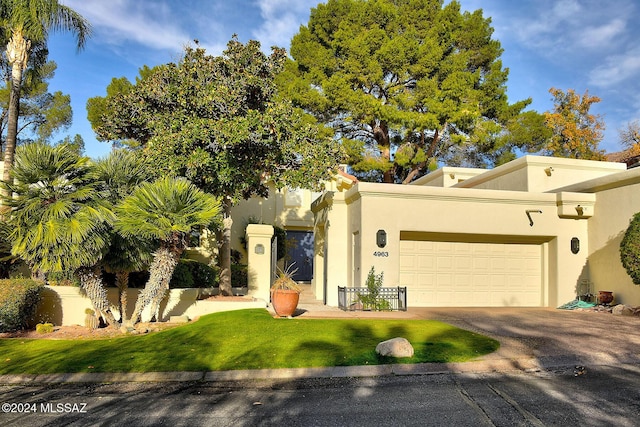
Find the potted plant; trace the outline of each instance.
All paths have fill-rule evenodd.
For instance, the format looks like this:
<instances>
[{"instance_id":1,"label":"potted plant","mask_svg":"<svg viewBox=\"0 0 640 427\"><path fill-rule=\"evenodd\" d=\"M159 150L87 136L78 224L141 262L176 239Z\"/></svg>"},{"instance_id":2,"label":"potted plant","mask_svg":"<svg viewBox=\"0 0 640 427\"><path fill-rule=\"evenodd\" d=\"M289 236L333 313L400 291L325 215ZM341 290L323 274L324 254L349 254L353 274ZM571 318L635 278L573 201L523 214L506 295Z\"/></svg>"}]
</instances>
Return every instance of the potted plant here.
<instances>
[{"instance_id":1,"label":"potted plant","mask_svg":"<svg viewBox=\"0 0 640 427\"><path fill-rule=\"evenodd\" d=\"M278 269L278 275L271 288L271 301L276 314L280 317L291 317L294 313L297 307L301 289L297 283L293 280L293 276L298 269L290 269L293 265L292 263L287 269L283 270Z\"/></svg>"}]
</instances>

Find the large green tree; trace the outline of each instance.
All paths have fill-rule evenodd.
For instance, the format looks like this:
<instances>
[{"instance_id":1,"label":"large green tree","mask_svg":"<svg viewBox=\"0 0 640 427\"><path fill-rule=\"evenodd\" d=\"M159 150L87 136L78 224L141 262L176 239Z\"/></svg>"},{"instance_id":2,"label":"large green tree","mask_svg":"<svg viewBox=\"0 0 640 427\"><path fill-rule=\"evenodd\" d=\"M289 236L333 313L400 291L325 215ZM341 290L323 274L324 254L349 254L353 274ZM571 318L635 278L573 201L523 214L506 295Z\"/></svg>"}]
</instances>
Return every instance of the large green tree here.
<instances>
[{"instance_id":1,"label":"large green tree","mask_svg":"<svg viewBox=\"0 0 640 427\"><path fill-rule=\"evenodd\" d=\"M7 61L11 65L10 94L10 100L8 108L7 132L4 150L4 163L3 180L8 181L13 163L17 137L21 90L23 82L23 73L27 66L31 54L36 47L46 47L46 43L49 33L56 30L69 31L75 35L79 49L83 47L90 32L90 25L83 17L72 9L60 3L56 0L0 0L0 28L8 41L5 52Z\"/></svg>"},{"instance_id":2,"label":"large green tree","mask_svg":"<svg viewBox=\"0 0 640 427\"><path fill-rule=\"evenodd\" d=\"M292 107L291 103L279 97L274 78L282 68L286 58L285 50L274 48L270 55L265 55L256 40L243 44L234 37L221 57L210 56L201 48L186 48L184 56L179 62L153 68L144 73L131 88L118 82L120 89L104 100L94 99L89 103L89 117L100 138L107 140L136 140L156 173L185 176L201 189L220 197L223 211L223 227L217 235L221 272L220 289L223 294L231 294L230 267L230 209L239 200L256 195L266 196L271 182L277 187L318 187L323 180L328 178L341 159L341 150L326 128L316 125L313 118Z\"/></svg>"},{"instance_id":3,"label":"large green tree","mask_svg":"<svg viewBox=\"0 0 640 427\"><path fill-rule=\"evenodd\" d=\"M502 49L499 42L493 39L490 19L485 19L480 11L462 13L458 2L454 1L443 6L443 0L330 0L312 9L309 21L292 40L291 53L293 59L279 78L279 85L297 104L315 115L319 120L332 126L347 148L352 168L362 176L386 182L409 182L427 171L429 166L442 162L461 164L494 163L512 147L504 145L513 141L496 137L531 100L509 105L506 94L507 72L499 59Z\"/></svg>"},{"instance_id":4,"label":"large green tree","mask_svg":"<svg viewBox=\"0 0 640 427\"><path fill-rule=\"evenodd\" d=\"M23 83L19 111L17 135L18 140L26 141L33 140L46 141L50 139L53 134L70 126L72 118L72 109L70 103L70 96L58 91L50 94L48 81L53 77L57 66L52 60L38 66L37 70L31 65L26 71ZM4 73L4 85L0 82L0 135L3 142L6 138L10 97L10 70Z\"/></svg>"}]
</instances>

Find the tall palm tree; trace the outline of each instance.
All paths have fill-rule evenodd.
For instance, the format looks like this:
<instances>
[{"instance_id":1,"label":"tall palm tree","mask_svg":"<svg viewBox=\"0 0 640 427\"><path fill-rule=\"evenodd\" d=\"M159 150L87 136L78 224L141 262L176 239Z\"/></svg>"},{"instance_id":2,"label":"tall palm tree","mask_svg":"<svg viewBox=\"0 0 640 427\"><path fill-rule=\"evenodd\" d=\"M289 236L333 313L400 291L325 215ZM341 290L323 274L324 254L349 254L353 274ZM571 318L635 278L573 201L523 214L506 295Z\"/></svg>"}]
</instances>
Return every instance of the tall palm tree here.
<instances>
[{"instance_id":1,"label":"tall palm tree","mask_svg":"<svg viewBox=\"0 0 640 427\"><path fill-rule=\"evenodd\" d=\"M6 56L12 70L11 79L11 91L8 111L7 134L5 143L3 180L8 182L13 164L18 130L19 105L23 74L33 49L37 46L46 46L47 39L50 32L59 30L72 32L76 38L78 49L82 49L91 31L90 25L86 19L69 7L61 4L56 0L0 0L0 30L4 31L8 42L6 46Z\"/></svg>"},{"instance_id":2,"label":"tall palm tree","mask_svg":"<svg viewBox=\"0 0 640 427\"><path fill-rule=\"evenodd\" d=\"M110 308L102 281L101 270L97 265L109 244L109 230L114 218L112 212L105 203L89 157L83 157L61 145L53 147L43 143L33 143L18 147L16 151L16 160L9 181L3 181L1 185L13 197L3 197L3 204L11 209L7 215L7 220L13 228L9 237L12 244L12 253L22 258L34 271L46 273L52 272L73 271L78 275L82 286L97 312L103 315L107 323L113 326L117 325Z\"/></svg>"},{"instance_id":3,"label":"tall palm tree","mask_svg":"<svg viewBox=\"0 0 640 427\"><path fill-rule=\"evenodd\" d=\"M111 243L101 263L106 271L115 275L115 282L119 295L120 323L125 323L126 319L127 295L129 276L131 272L146 270L152 259L152 241L143 239L136 235L124 236L112 229ZM95 163L97 176L106 191L106 199L114 207L135 190L141 183L146 182L149 175L137 152L122 149L113 151L105 158L99 160Z\"/></svg>"},{"instance_id":4,"label":"tall palm tree","mask_svg":"<svg viewBox=\"0 0 640 427\"><path fill-rule=\"evenodd\" d=\"M192 228L198 226L209 226L220 212L220 203L215 197L200 190L184 178L164 177L152 183L143 183L116 208L116 230L124 236L137 236L158 241L158 246L153 255L153 260L149 268L150 278L138 298L131 319L133 323L137 323L142 312L147 305L154 304L154 315L156 305L161 301L169 287L170 280L180 257L187 245L187 237Z\"/></svg>"}]
</instances>

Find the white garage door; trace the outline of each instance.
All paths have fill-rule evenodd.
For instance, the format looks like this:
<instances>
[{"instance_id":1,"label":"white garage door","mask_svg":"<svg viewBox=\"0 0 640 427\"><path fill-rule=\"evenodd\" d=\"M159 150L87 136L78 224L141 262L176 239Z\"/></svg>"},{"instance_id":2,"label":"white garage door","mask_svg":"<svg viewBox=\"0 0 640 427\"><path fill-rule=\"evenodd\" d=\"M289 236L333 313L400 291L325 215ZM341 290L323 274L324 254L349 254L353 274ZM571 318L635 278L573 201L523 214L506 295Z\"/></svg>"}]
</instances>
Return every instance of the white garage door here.
<instances>
[{"instance_id":1,"label":"white garage door","mask_svg":"<svg viewBox=\"0 0 640 427\"><path fill-rule=\"evenodd\" d=\"M400 286L407 286L408 306L490 307L513 306L542 306L542 246L537 244L491 243L402 240L400 244Z\"/></svg>"}]
</instances>

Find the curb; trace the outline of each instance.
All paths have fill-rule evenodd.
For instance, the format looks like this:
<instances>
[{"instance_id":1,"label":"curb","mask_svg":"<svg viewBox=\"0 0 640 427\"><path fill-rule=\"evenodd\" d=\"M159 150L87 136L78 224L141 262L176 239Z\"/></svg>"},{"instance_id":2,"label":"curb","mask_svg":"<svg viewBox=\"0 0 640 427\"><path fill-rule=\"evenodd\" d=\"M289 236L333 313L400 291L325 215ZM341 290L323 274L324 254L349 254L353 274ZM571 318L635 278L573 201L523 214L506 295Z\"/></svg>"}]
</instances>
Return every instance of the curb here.
<instances>
[{"instance_id":1,"label":"curb","mask_svg":"<svg viewBox=\"0 0 640 427\"><path fill-rule=\"evenodd\" d=\"M200 371L190 372L109 373L26 374L0 375L0 384L44 384L89 383L142 382L213 382L276 379L288 380L293 379L361 377L427 375L446 374L466 374L532 372L573 367L577 365L620 365L624 364L635 365L640 364L640 356L631 355L623 360L606 357L583 358L568 355L563 356L539 358L493 359L472 362L448 363L400 364L338 367L241 370L204 372Z\"/></svg>"}]
</instances>

